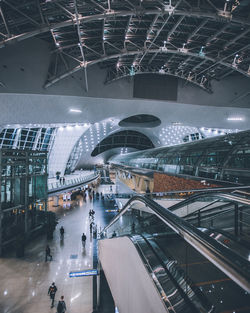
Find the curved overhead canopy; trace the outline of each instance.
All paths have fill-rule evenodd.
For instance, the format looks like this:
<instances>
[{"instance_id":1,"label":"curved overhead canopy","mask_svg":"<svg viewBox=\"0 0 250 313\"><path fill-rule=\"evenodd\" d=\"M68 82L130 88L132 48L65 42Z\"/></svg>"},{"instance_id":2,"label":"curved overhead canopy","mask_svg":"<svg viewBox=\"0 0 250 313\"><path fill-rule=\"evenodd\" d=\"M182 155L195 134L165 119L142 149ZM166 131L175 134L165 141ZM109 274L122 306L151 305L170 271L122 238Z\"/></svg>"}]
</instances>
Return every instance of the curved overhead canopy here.
<instances>
[{"instance_id":1,"label":"curved overhead canopy","mask_svg":"<svg viewBox=\"0 0 250 313\"><path fill-rule=\"evenodd\" d=\"M38 1L2 0L0 15L0 48L19 41L36 36L51 42L54 54L45 88L82 69L86 72L88 66L99 63L109 71L107 81L130 75L148 72L158 72L180 77L210 92L210 79L221 79L234 72L238 72L250 78L249 58L250 50L250 23L247 15L250 10L250 1L200 0L173 0L167 3L163 1L141 1L133 0L127 1L119 0L115 1L103 0L97 2L93 0L85 1L48 1L44 0ZM72 64L70 69L64 59L73 60ZM59 65L66 66L64 71L58 72Z\"/></svg>"},{"instance_id":2,"label":"curved overhead canopy","mask_svg":"<svg viewBox=\"0 0 250 313\"><path fill-rule=\"evenodd\" d=\"M134 148L139 150L143 150L153 148L154 146L152 142L148 137L141 133L137 131L129 130L125 130L123 131L117 132L110 135L101 141L95 148L92 152L91 155L93 157L105 151L115 148L122 147L127 148L125 147Z\"/></svg>"},{"instance_id":3,"label":"curved overhead canopy","mask_svg":"<svg viewBox=\"0 0 250 313\"><path fill-rule=\"evenodd\" d=\"M157 117L153 115L145 114L140 114L136 115L130 116L120 121L119 124L120 127L131 127L129 126L136 127L144 127L151 128L159 126L161 124L161 120Z\"/></svg>"}]
</instances>

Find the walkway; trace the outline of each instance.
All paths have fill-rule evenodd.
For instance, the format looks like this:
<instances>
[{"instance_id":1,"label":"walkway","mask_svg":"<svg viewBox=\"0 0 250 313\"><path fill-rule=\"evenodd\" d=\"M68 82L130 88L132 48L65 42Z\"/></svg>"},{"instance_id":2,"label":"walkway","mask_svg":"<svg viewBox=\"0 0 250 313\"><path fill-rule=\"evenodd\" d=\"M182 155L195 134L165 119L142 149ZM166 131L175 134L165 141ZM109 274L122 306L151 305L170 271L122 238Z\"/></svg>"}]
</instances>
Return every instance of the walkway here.
<instances>
[{"instance_id":1,"label":"walkway","mask_svg":"<svg viewBox=\"0 0 250 313\"><path fill-rule=\"evenodd\" d=\"M57 301L61 295L65 295L65 300L69 313L88 313L92 312L92 277L69 278L69 272L92 268L93 256L93 240L89 232L89 220L88 213L93 207L96 212L95 221L98 226L98 230L109 222L115 213L113 212L108 213L104 210L113 208L113 204L108 200L97 200L91 201L87 198L85 203L80 195L76 201L69 202L55 209L60 219L54 234L54 239L49 241L44 237L35 240L26 247L25 257L18 259L13 255L8 256L0 259L0 313L33 313L56 312L56 308L50 309L50 302L47 292L49 286L54 280L58 288L56 296ZM47 243L50 245L53 258L51 262L44 262L45 257L44 252ZM81 242L81 235L83 231L87 234L86 250L83 250ZM59 235L59 229L63 224L65 231L64 241L61 241ZM105 185L100 187L99 191L105 193L105 188L110 186Z\"/></svg>"},{"instance_id":2,"label":"walkway","mask_svg":"<svg viewBox=\"0 0 250 313\"><path fill-rule=\"evenodd\" d=\"M94 173L94 171L77 171L73 174L67 175L64 176L65 180L64 184L62 181L58 180L54 177L52 178L48 178L48 190L63 187L66 185L68 185L75 184L73 183L77 180L81 180L90 175Z\"/></svg>"},{"instance_id":3,"label":"walkway","mask_svg":"<svg viewBox=\"0 0 250 313\"><path fill-rule=\"evenodd\" d=\"M117 177L116 179L115 186L115 192L118 193L129 193L129 194L133 193L137 194L131 189Z\"/></svg>"}]
</instances>

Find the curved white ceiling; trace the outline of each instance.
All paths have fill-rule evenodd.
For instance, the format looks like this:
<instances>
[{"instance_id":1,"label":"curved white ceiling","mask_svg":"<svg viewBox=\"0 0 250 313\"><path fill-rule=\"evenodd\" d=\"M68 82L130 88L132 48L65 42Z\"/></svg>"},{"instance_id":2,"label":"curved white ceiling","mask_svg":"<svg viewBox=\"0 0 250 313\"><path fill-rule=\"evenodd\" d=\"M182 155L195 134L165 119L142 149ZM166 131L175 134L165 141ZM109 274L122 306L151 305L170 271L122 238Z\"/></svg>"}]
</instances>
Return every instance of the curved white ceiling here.
<instances>
[{"instance_id":1,"label":"curved white ceiling","mask_svg":"<svg viewBox=\"0 0 250 313\"><path fill-rule=\"evenodd\" d=\"M166 127L177 122L185 125L197 127L206 127L232 129L249 129L250 121L250 109L246 108L236 108L204 106L185 104L164 101L142 100L107 99L66 96L13 94L0 94L1 113L0 116L0 125L5 126L9 124L23 124L78 123L93 123L108 119L113 119L118 122L123 119L131 115L140 114L152 114L160 118L162 122L162 127ZM227 120L231 117L241 117L243 120L231 121ZM73 108L83 111L80 113L73 113L69 111Z\"/></svg>"}]
</instances>

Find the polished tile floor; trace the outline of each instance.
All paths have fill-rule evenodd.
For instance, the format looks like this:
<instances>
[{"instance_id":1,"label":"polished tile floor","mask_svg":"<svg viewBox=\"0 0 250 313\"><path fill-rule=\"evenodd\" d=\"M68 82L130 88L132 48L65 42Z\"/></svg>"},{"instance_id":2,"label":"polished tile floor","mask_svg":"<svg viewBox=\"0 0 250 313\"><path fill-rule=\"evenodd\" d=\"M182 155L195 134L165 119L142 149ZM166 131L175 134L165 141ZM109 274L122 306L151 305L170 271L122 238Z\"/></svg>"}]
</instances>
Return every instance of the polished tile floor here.
<instances>
[{"instance_id":1,"label":"polished tile floor","mask_svg":"<svg viewBox=\"0 0 250 313\"><path fill-rule=\"evenodd\" d=\"M25 249L25 257L18 259L13 255L6 256L0 259L0 313L31 313L56 312L56 308L50 308L50 300L47 294L48 288L52 281L56 283L58 290L56 296L55 307L61 295L64 295L67 308L69 313L88 313L92 312L92 277L69 278L69 272L92 268L93 258L93 239L89 231L89 220L88 211L93 208L96 211L95 220L97 224L98 230L106 225L116 213L108 213L104 210L113 208L113 204L108 200L95 200L91 201L87 198L86 203L80 196L75 202L59 202L60 206L56 209L59 216L59 223L54 234L53 240L47 241L46 237L41 237L31 242ZM45 251L46 244L50 245L53 261L45 262ZM81 241L82 231L87 234L86 248L83 249ZM99 186L99 192L110 193L110 185ZM60 240L59 229L63 224L65 231L64 240Z\"/></svg>"}]
</instances>

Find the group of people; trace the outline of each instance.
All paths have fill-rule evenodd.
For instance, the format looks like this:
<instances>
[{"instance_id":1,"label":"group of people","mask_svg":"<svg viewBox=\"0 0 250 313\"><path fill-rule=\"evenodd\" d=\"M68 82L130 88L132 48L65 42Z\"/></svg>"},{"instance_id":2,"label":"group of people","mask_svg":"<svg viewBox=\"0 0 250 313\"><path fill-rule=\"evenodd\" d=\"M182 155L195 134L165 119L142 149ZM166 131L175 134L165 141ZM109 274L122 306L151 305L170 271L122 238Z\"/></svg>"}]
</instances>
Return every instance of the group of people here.
<instances>
[{"instance_id":1,"label":"group of people","mask_svg":"<svg viewBox=\"0 0 250 313\"><path fill-rule=\"evenodd\" d=\"M63 184L64 186L65 182L65 177L60 177L59 180L60 184Z\"/></svg>"},{"instance_id":2,"label":"group of people","mask_svg":"<svg viewBox=\"0 0 250 313\"><path fill-rule=\"evenodd\" d=\"M48 295L49 295L52 302L51 303L51 308L55 307L54 306L55 297L57 290L57 288L54 282L50 285L50 286L48 290ZM60 300L58 302L57 309L57 313L65 313L66 311L66 304L64 300L64 296L61 296Z\"/></svg>"},{"instance_id":3,"label":"group of people","mask_svg":"<svg viewBox=\"0 0 250 313\"><path fill-rule=\"evenodd\" d=\"M89 214L89 219L94 220L95 212L93 209L90 209Z\"/></svg>"},{"instance_id":4,"label":"group of people","mask_svg":"<svg viewBox=\"0 0 250 313\"><path fill-rule=\"evenodd\" d=\"M90 226L90 232L92 235L92 232L94 237L97 236L97 226L95 222L94 221L95 211L92 209L90 209L89 214L90 223L89 228Z\"/></svg>"}]
</instances>

